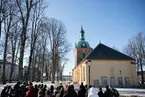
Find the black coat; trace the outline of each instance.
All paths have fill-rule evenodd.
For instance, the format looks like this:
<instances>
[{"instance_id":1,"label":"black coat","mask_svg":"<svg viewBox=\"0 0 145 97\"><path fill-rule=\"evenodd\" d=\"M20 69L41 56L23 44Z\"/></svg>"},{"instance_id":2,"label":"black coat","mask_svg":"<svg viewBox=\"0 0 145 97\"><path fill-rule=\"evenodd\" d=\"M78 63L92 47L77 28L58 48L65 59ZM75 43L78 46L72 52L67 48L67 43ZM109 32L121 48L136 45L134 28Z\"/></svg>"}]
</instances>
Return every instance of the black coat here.
<instances>
[{"instance_id":1,"label":"black coat","mask_svg":"<svg viewBox=\"0 0 145 97\"><path fill-rule=\"evenodd\" d=\"M68 87L68 91L65 93L63 97L78 97L78 96L75 90L70 86Z\"/></svg>"},{"instance_id":2,"label":"black coat","mask_svg":"<svg viewBox=\"0 0 145 97\"><path fill-rule=\"evenodd\" d=\"M6 97L6 90L4 88L1 93L1 97Z\"/></svg>"},{"instance_id":3,"label":"black coat","mask_svg":"<svg viewBox=\"0 0 145 97\"><path fill-rule=\"evenodd\" d=\"M113 94L111 90L109 89L107 89L104 93L104 97L113 97Z\"/></svg>"},{"instance_id":4,"label":"black coat","mask_svg":"<svg viewBox=\"0 0 145 97\"><path fill-rule=\"evenodd\" d=\"M58 94L56 94L56 97L63 97L64 93L64 89L62 87Z\"/></svg>"},{"instance_id":5,"label":"black coat","mask_svg":"<svg viewBox=\"0 0 145 97\"><path fill-rule=\"evenodd\" d=\"M99 97L104 97L104 95L102 91L99 91L98 94Z\"/></svg>"},{"instance_id":6,"label":"black coat","mask_svg":"<svg viewBox=\"0 0 145 97\"><path fill-rule=\"evenodd\" d=\"M85 92L80 90L78 92L78 97L85 97Z\"/></svg>"},{"instance_id":7,"label":"black coat","mask_svg":"<svg viewBox=\"0 0 145 97\"><path fill-rule=\"evenodd\" d=\"M78 97L77 93L75 91L73 92L69 92L65 93L63 97Z\"/></svg>"}]
</instances>

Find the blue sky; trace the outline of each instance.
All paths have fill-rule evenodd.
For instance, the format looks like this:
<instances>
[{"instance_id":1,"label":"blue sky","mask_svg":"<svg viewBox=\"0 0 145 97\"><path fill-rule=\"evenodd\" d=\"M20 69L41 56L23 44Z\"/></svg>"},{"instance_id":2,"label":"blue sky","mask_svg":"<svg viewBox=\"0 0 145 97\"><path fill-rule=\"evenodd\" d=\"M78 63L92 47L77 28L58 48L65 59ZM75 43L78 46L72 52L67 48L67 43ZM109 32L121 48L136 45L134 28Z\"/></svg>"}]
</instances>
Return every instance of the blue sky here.
<instances>
[{"instance_id":1,"label":"blue sky","mask_svg":"<svg viewBox=\"0 0 145 97\"><path fill-rule=\"evenodd\" d=\"M48 7L45 12L46 16L55 18L62 21L66 26L67 30L67 38L72 45L72 50L68 53L67 58L68 56L69 60L65 67L64 74L69 74L74 66L74 55L73 51L75 43L79 40L79 34L81 26L82 24L85 31L85 38L89 43L92 48L96 47L101 40L101 44L102 43L111 47L115 46L116 47L121 51L127 44L129 39L136 35L137 32L141 32L145 33L145 0L46 0L46 4L48 4Z\"/></svg>"}]
</instances>

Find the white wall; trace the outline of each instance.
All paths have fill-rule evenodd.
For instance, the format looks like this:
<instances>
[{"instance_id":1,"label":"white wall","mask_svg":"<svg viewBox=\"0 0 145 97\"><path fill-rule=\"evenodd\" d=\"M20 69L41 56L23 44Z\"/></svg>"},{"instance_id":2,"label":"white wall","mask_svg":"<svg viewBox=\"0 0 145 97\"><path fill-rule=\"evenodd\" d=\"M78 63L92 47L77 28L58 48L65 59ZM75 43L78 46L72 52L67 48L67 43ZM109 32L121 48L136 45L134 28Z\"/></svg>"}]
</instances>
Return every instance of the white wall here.
<instances>
[{"instance_id":1,"label":"white wall","mask_svg":"<svg viewBox=\"0 0 145 97\"><path fill-rule=\"evenodd\" d=\"M11 65L10 64L6 64L5 69L5 74L6 80L9 80L11 69ZM17 80L18 78L18 65L16 65L15 64L14 69L12 77L12 80ZM0 64L0 79L1 79L3 72L3 64Z\"/></svg>"}]
</instances>

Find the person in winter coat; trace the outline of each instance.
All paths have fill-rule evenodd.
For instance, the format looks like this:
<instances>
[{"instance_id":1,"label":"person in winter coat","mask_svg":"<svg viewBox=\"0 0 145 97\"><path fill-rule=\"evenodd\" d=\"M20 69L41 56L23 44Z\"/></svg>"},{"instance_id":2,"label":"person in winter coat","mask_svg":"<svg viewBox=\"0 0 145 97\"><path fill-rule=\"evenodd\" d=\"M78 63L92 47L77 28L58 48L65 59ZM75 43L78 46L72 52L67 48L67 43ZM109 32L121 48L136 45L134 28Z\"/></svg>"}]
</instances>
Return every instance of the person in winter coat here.
<instances>
[{"instance_id":1,"label":"person in winter coat","mask_svg":"<svg viewBox=\"0 0 145 97\"><path fill-rule=\"evenodd\" d=\"M30 83L28 90L26 93L26 97L34 97L35 96L34 92L34 88L32 83Z\"/></svg>"},{"instance_id":2,"label":"person in winter coat","mask_svg":"<svg viewBox=\"0 0 145 97\"><path fill-rule=\"evenodd\" d=\"M21 93L20 88L20 82L19 81L15 84L14 88L16 91L16 96L19 97Z\"/></svg>"},{"instance_id":3,"label":"person in winter coat","mask_svg":"<svg viewBox=\"0 0 145 97\"><path fill-rule=\"evenodd\" d=\"M113 93L112 92L109 88L108 84L106 87L106 91L104 93L104 97L113 97Z\"/></svg>"},{"instance_id":4,"label":"person in winter coat","mask_svg":"<svg viewBox=\"0 0 145 97\"><path fill-rule=\"evenodd\" d=\"M47 85L43 85L43 90L42 88L43 94L44 96L47 90L46 87L47 89Z\"/></svg>"},{"instance_id":5,"label":"person in winter coat","mask_svg":"<svg viewBox=\"0 0 145 97\"><path fill-rule=\"evenodd\" d=\"M16 94L16 90L12 88L10 91L10 93L8 97L18 97Z\"/></svg>"},{"instance_id":6,"label":"person in winter coat","mask_svg":"<svg viewBox=\"0 0 145 97\"><path fill-rule=\"evenodd\" d=\"M100 97L104 97L104 96L101 86L99 89L98 96Z\"/></svg>"},{"instance_id":7,"label":"person in winter coat","mask_svg":"<svg viewBox=\"0 0 145 97\"><path fill-rule=\"evenodd\" d=\"M56 96L57 97L63 97L64 93L64 88L61 88L59 92Z\"/></svg>"},{"instance_id":8,"label":"person in winter coat","mask_svg":"<svg viewBox=\"0 0 145 97\"><path fill-rule=\"evenodd\" d=\"M119 97L119 93L115 88L111 87L112 93L113 93L113 97Z\"/></svg>"},{"instance_id":9,"label":"person in winter coat","mask_svg":"<svg viewBox=\"0 0 145 97\"><path fill-rule=\"evenodd\" d=\"M44 97L43 90L41 88L38 92L38 97Z\"/></svg>"},{"instance_id":10,"label":"person in winter coat","mask_svg":"<svg viewBox=\"0 0 145 97\"><path fill-rule=\"evenodd\" d=\"M23 83L22 85L20 85L21 97L25 97L26 91L27 93L26 87Z\"/></svg>"},{"instance_id":11,"label":"person in winter coat","mask_svg":"<svg viewBox=\"0 0 145 97\"><path fill-rule=\"evenodd\" d=\"M6 97L6 91L8 87L9 86L5 86L1 93L1 97Z\"/></svg>"},{"instance_id":12,"label":"person in winter coat","mask_svg":"<svg viewBox=\"0 0 145 97\"><path fill-rule=\"evenodd\" d=\"M96 89L93 87L91 87L88 91L88 97L98 97L98 95Z\"/></svg>"},{"instance_id":13,"label":"person in winter coat","mask_svg":"<svg viewBox=\"0 0 145 97\"><path fill-rule=\"evenodd\" d=\"M37 97L38 95L39 88L38 90L38 85L35 85L34 90L34 97Z\"/></svg>"},{"instance_id":14,"label":"person in winter coat","mask_svg":"<svg viewBox=\"0 0 145 97\"><path fill-rule=\"evenodd\" d=\"M84 87L83 83L81 83L80 88L84 90L85 90L85 85Z\"/></svg>"},{"instance_id":15,"label":"person in winter coat","mask_svg":"<svg viewBox=\"0 0 145 97\"><path fill-rule=\"evenodd\" d=\"M84 84L80 85L80 90L78 92L78 97L85 97L85 95L86 91L84 86L82 85Z\"/></svg>"},{"instance_id":16,"label":"person in winter coat","mask_svg":"<svg viewBox=\"0 0 145 97\"><path fill-rule=\"evenodd\" d=\"M65 94L68 90L68 86L67 83L64 87L64 92Z\"/></svg>"},{"instance_id":17,"label":"person in winter coat","mask_svg":"<svg viewBox=\"0 0 145 97\"><path fill-rule=\"evenodd\" d=\"M53 95L54 93L54 86L52 84L50 87L50 91Z\"/></svg>"},{"instance_id":18,"label":"person in winter coat","mask_svg":"<svg viewBox=\"0 0 145 97\"><path fill-rule=\"evenodd\" d=\"M68 87L68 91L65 93L63 97L78 97L77 93L75 92L74 87L74 86L72 85Z\"/></svg>"},{"instance_id":19,"label":"person in winter coat","mask_svg":"<svg viewBox=\"0 0 145 97\"><path fill-rule=\"evenodd\" d=\"M46 97L52 97L53 96L50 90L48 89L46 92Z\"/></svg>"},{"instance_id":20,"label":"person in winter coat","mask_svg":"<svg viewBox=\"0 0 145 97\"><path fill-rule=\"evenodd\" d=\"M62 89L63 87L61 82L60 85L55 89L58 91L60 91L61 87Z\"/></svg>"}]
</instances>

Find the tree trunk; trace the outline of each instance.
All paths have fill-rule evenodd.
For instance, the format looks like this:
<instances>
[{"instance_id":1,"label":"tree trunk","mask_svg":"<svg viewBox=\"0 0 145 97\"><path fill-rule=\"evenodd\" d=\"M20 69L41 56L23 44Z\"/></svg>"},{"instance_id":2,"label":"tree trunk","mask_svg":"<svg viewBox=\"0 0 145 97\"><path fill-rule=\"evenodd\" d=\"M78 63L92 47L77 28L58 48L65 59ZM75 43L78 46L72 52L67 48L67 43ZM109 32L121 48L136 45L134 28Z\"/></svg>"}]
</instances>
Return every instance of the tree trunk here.
<instances>
[{"instance_id":1,"label":"tree trunk","mask_svg":"<svg viewBox=\"0 0 145 97\"><path fill-rule=\"evenodd\" d=\"M52 70L52 83L55 83L55 72L56 71Z\"/></svg>"},{"instance_id":2,"label":"tree trunk","mask_svg":"<svg viewBox=\"0 0 145 97\"><path fill-rule=\"evenodd\" d=\"M23 66L24 52L25 48L26 34L26 29L24 28L22 29L23 31L21 35L21 39L20 48L20 52L19 65L19 78L18 76L19 81L23 80ZM26 80L27 80L27 79L26 78Z\"/></svg>"},{"instance_id":3,"label":"tree trunk","mask_svg":"<svg viewBox=\"0 0 145 97\"><path fill-rule=\"evenodd\" d=\"M59 75L57 70L57 82L59 82Z\"/></svg>"},{"instance_id":4,"label":"tree trunk","mask_svg":"<svg viewBox=\"0 0 145 97\"><path fill-rule=\"evenodd\" d=\"M60 72L60 79L62 82L62 72Z\"/></svg>"},{"instance_id":5,"label":"tree trunk","mask_svg":"<svg viewBox=\"0 0 145 97\"><path fill-rule=\"evenodd\" d=\"M33 62L32 67L32 81L36 80L36 74L37 68L35 67L37 63L36 64L37 56L33 54L33 60L32 64Z\"/></svg>"},{"instance_id":6,"label":"tree trunk","mask_svg":"<svg viewBox=\"0 0 145 97\"><path fill-rule=\"evenodd\" d=\"M2 84L6 84L5 73L5 69L6 61L7 53L7 49L8 37L8 32L6 32L5 41L4 53L3 60L3 71L2 80Z\"/></svg>"},{"instance_id":7,"label":"tree trunk","mask_svg":"<svg viewBox=\"0 0 145 97\"><path fill-rule=\"evenodd\" d=\"M14 69L14 62L15 54L15 50L12 50L12 59L11 68L9 80L10 84L12 81L12 77ZM12 49L13 49L13 48L12 47Z\"/></svg>"},{"instance_id":8,"label":"tree trunk","mask_svg":"<svg viewBox=\"0 0 145 97\"><path fill-rule=\"evenodd\" d=\"M56 71L55 64L56 66L55 62L56 64L55 60L56 62L55 58L54 54L55 55L53 50L52 54L53 52L52 59L52 83L55 83L55 75Z\"/></svg>"},{"instance_id":9,"label":"tree trunk","mask_svg":"<svg viewBox=\"0 0 145 97\"><path fill-rule=\"evenodd\" d=\"M50 82L51 78L51 71L49 71L48 75L48 79Z\"/></svg>"},{"instance_id":10,"label":"tree trunk","mask_svg":"<svg viewBox=\"0 0 145 97\"><path fill-rule=\"evenodd\" d=\"M32 60L33 48L31 47L29 59L28 70L27 75L27 79L30 80L30 74L32 77L32 73L30 73L30 69L34 69L32 68L31 67Z\"/></svg>"},{"instance_id":11,"label":"tree trunk","mask_svg":"<svg viewBox=\"0 0 145 97\"><path fill-rule=\"evenodd\" d=\"M141 75L142 81L141 79L141 84L144 84L144 74L143 69L143 65L142 64L140 65L141 69Z\"/></svg>"},{"instance_id":12,"label":"tree trunk","mask_svg":"<svg viewBox=\"0 0 145 97\"><path fill-rule=\"evenodd\" d=\"M35 72L36 72L36 68L33 66L33 68L32 68L32 77L31 78L32 81L34 81L35 80ZM33 64L34 65L34 64Z\"/></svg>"},{"instance_id":13,"label":"tree trunk","mask_svg":"<svg viewBox=\"0 0 145 97\"><path fill-rule=\"evenodd\" d=\"M45 68L46 78L46 82L48 79L48 70L47 63Z\"/></svg>"}]
</instances>

